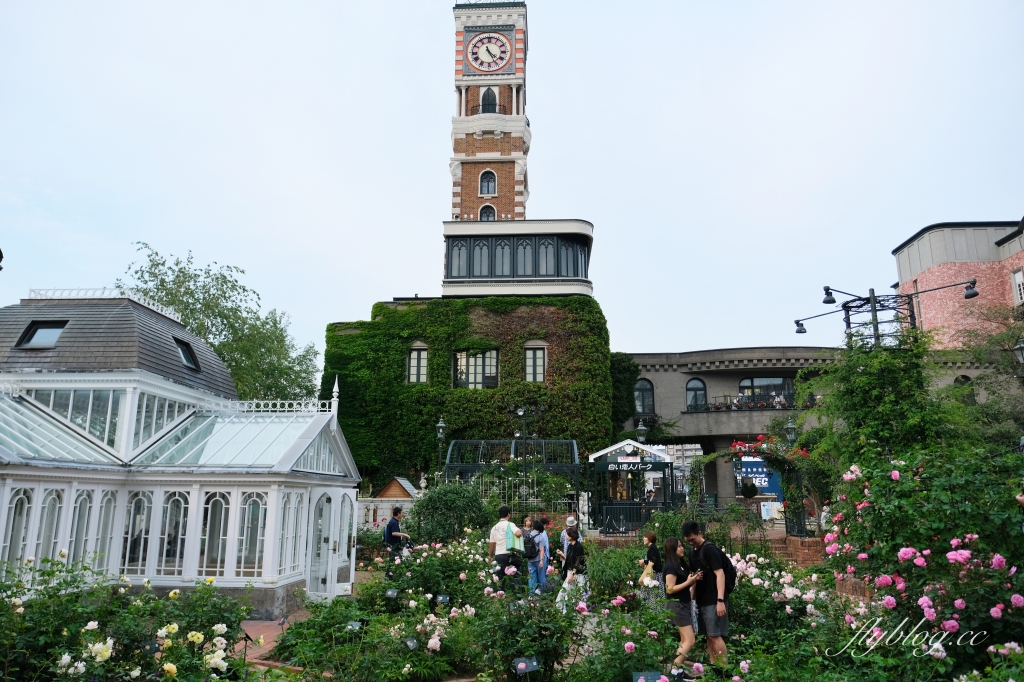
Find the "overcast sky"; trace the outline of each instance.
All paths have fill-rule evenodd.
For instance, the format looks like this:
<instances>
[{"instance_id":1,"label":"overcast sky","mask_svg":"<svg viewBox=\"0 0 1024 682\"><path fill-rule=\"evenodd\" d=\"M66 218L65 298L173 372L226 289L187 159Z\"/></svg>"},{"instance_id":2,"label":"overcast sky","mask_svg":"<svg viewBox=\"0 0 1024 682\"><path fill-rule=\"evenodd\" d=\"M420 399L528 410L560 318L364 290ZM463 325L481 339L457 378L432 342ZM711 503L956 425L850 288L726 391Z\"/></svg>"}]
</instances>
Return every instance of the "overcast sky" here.
<instances>
[{"instance_id":1,"label":"overcast sky","mask_svg":"<svg viewBox=\"0 0 1024 682\"><path fill-rule=\"evenodd\" d=\"M848 291L886 290L897 278L892 249L923 226L940 221L1020 220L1024 206L1024 2L575 2L534 0L529 3L528 110L532 132L528 218L585 218L596 225L591 277L617 351L686 351L721 347L840 343L841 319L809 321L807 335L794 335L793 319L823 312L821 288L825 283ZM443 257L442 224L450 208L450 126L454 107L452 2L0 2L0 245L5 255L0 281L0 305L14 303L31 288L111 285L135 257L133 241L147 241L160 251L241 266L266 306L290 312L296 339L322 347L327 322L367 319L373 302L399 296L439 296Z\"/></svg>"}]
</instances>

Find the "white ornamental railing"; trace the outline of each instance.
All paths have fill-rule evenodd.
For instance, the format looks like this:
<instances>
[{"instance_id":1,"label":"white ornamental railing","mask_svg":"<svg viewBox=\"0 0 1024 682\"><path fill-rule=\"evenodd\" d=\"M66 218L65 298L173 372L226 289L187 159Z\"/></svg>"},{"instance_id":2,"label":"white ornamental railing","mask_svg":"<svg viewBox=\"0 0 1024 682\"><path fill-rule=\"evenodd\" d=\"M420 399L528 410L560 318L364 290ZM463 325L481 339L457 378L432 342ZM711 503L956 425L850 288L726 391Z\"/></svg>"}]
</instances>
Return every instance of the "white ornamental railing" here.
<instances>
[{"instance_id":1,"label":"white ornamental railing","mask_svg":"<svg viewBox=\"0 0 1024 682\"><path fill-rule=\"evenodd\" d=\"M333 400L252 400L248 401L228 400L201 400L198 404L199 411L246 413L311 413L332 412Z\"/></svg>"},{"instance_id":2,"label":"white ornamental railing","mask_svg":"<svg viewBox=\"0 0 1024 682\"><path fill-rule=\"evenodd\" d=\"M102 288L41 289L30 289L28 299L43 300L109 299L126 298L145 306L177 322L181 322L180 317L174 310L155 302L133 289L124 289L100 287Z\"/></svg>"}]
</instances>

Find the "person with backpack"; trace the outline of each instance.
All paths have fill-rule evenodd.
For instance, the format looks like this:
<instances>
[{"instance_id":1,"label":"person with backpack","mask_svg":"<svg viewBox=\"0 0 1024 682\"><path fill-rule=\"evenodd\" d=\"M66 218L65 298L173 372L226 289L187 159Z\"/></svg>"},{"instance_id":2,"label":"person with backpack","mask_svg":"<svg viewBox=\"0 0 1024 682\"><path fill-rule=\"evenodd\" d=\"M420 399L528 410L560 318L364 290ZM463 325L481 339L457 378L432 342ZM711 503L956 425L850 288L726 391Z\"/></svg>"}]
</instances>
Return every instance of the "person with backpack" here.
<instances>
[{"instance_id":1,"label":"person with backpack","mask_svg":"<svg viewBox=\"0 0 1024 682\"><path fill-rule=\"evenodd\" d=\"M692 549L693 563L702 577L696 584L696 602L707 639L707 648L711 663L723 667L727 665L727 650L725 639L728 635L728 596L736 582L736 571L731 561L720 548L705 539L699 523L695 521L687 521L682 528L683 537Z\"/></svg>"},{"instance_id":2,"label":"person with backpack","mask_svg":"<svg viewBox=\"0 0 1024 682\"><path fill-rule=\"evenodd\" d=\"M542 520L534 520L531 528L524 536L524 552L528 561L529 581L529 591L541 594L546 588L546 558L549 553L549 541Z\"/></svg>"}]
</instances>

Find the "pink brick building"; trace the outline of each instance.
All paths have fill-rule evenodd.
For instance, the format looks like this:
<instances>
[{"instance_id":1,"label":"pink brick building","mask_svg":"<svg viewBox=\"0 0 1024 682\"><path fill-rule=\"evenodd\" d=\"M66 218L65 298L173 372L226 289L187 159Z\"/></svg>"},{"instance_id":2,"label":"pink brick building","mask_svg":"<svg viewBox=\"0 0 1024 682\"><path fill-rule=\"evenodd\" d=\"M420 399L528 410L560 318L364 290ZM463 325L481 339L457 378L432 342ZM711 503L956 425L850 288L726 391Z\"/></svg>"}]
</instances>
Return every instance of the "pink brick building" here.
<instances>
[{"instance_id":1,"label":"pink brick building","mask_svg":"<svg viewBox=\"0 0 1024 682\"><path fill-rule=\"evenodd\" d=\"M980 296L969 301L964 299L963 290L957 287L926 293L914 298L919 327L935 331L940 342L949 344L954 334L963 327L968 312L965 307L982 307L995 304L1017 305L1024 304L1024 221L1005 221L940 223L925 227L893 250L899 273L898 291L905 295L976 278Z\"/></svg>"}]
</instances>

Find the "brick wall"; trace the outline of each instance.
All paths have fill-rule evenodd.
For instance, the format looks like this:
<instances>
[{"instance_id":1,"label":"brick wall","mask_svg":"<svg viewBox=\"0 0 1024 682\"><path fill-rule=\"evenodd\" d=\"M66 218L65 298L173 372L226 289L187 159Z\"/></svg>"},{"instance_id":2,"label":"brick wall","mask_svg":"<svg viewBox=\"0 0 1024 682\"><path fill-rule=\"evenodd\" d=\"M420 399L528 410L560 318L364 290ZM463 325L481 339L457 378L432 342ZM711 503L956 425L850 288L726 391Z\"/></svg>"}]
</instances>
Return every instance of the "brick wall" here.
<instances>
[{"instance_id":1,"label":"brick wall","mask_svg":"<svg viewBox=\"0 0 1024 682\"><path fill-rule=\"evenodd\" d=\"M804 568L816 565L821 563L824 557L824 543L822 539L814 537L802 538L787 536L786 541L787 550L797 565Z\"/></svg>"},{"instance_id":2,"label":"brick wall","mask_svg":"<svg viewBox=\"0 0 1024 682\"><path fill-rule=\"evenodd\" d=\"M462 166L461 201L460 205L462 214L473 214L475 219L479 214L480 207L486 204L494 205L499 221L503 213L509 216L514 215L515 161L463 162ZM498 196L489 198L479 197L479 176L485 170L491 170L496 174Z\"/></svg>"}]
</instances>

